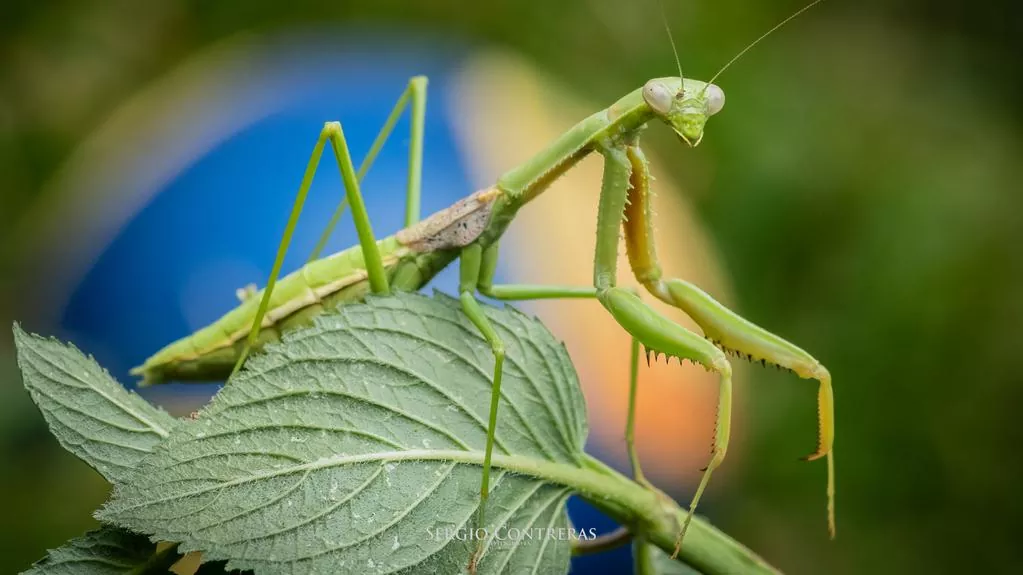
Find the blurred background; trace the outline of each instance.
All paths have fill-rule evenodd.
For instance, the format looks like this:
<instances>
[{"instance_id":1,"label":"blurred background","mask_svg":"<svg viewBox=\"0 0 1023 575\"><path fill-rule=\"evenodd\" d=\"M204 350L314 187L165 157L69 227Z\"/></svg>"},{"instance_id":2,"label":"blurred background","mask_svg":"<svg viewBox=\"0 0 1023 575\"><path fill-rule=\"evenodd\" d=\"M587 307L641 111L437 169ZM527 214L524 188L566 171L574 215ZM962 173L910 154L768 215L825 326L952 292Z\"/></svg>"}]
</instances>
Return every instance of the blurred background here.
<instances>
[{"instance_id":1,"label":"blurred background","mask_svg":"<svg viewBox=\"0 0 1023 575\"><path fill-rule=\"evenodd\" d=\"M729 101L694 151L656 125L644 136L658 181L658 245L667 273L693 280L749 318L816 354L834 375L837 410L838 540L828 542L824 519L824 467L796 460L813 448L815 393L812 383L757 366L740 372L734 443L700 510L712 521L787 573L1015 573L1023 569L1023 499L1016 493L1023 478L1019 326L1023 323L1023 144L1023 6L1011 2L870 1L823 3L758 46L719 79ZM246 2L5 1L0 22L0 322L72 341L130 386L127 370L163 345L212 321L233 306L235 288L265 281L302 170L323 121L341 120L356 158L362 157L410 75L430 76L423 207L427 214L489 183L577 121L653 77L676 74L658 3L603 0ZM21 386L9 333L2 328L0 346L0 572L17 572L51 548L95 525L89 513L107 497L104 480L57 446ZM590 160L522 213L503 244L502 280L584 284L590 280L599 161ZM639 442L652 480L687 502L710 442L716 388L699 370L663 366L641 371ZM567 342L584 386L592 428L589 451L621 467L628 341L591 302L526 306ZM663 0L686 75L705 79L759 34L803 5L799 1ZM369 211L380 236L400 228L407 147L407 118L365 181ZM304 262L342 190L330 158L323 163L285 269ZM145 391L147 398L182 416L206 401L217 387L173 385ZM620 573L629 569L627 551L608 558L578 560L574 573ZM573 501L574 523L610 528L608 521ZM339 250L356 242L347 217L330 246ZM451 292L455 277L449 271L433 285Z\"/></svg>"}]
</instances>

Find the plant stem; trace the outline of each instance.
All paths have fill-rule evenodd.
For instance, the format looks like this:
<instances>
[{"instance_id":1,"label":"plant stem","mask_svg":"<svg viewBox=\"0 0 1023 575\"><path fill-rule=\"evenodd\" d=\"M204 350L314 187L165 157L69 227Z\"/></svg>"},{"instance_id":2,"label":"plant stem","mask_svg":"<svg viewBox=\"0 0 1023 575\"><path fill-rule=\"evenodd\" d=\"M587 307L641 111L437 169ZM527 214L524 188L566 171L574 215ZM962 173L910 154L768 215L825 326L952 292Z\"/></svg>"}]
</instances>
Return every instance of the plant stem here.
<instances>
[{"instance_id":1,"label":"plant stem","mask_svg":"<svg viewBox=\"0 0 1023 575\"><path fill-rule=\"evenodd\" d=\"M679 527L687 512L671 499L655 494L588 455L584 455L586 471L600 469L597 481L602 489L589 492L580 489L580 496L624 525L640 527L647 540L669 554L673 551ZM701 517L695 517L690 525L678 557L683 562L706 574L778 574L781 573L743 545L717 529Z\"/></svg>"},{"instance_id":2,"label":"plant stem","mask_svg":"<svg viewBox=\"0 0 1023 575\"><path fill-rule=\"evenodd\" d=\"M177 549L178 545L162 543L158 546L158 550L143 564L137 566L130 571L130 575L154 575L167 573L169 568L180 559Z\"/></svg>"},{"instance_id":3,"label":"plant stem","mask_svg":"<svg viewBox=\"0 0 1023 575\"><path fill-rule=\"evenodd\" d=\"M579 467L522 457L501 455L494 457L494 466L529 474L571 487L590 503L622 524L644 533L646 540L669 554L673 552L678 530L688 511L682 508L671 498L640 485L587 454L583 454ZM706 574L778 574L781 573L743 545L717 529L700 517L694 517L677 559Z\"/></svg>"},{"instance_id":4,"label":"plant stem","mask_svg":"<svg viewBox=\"0 0 1023 575\"><path fill-rule=\"evenodd\" d=\"M627 527L620 526L611 532L599 536L591 540L578 539L573 542L572 555L576 556L594 554L612 550L628 543L632 540L633 535Z\"/></svg>"}]
</instances>

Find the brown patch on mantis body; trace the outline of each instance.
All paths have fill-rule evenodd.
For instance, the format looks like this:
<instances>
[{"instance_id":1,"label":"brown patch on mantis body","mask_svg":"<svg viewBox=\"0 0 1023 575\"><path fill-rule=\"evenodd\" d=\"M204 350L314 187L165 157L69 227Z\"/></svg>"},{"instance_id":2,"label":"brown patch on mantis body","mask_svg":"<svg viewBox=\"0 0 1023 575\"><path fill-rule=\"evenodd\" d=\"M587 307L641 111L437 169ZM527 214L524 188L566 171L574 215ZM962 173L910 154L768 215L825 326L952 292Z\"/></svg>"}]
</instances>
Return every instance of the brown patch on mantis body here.
<instances>
[{"instance_id":1,"label":"brown patch on mantis body","mask_svg":"<svg viewBox=\"0 0 1023 575\"><path fill-rule=\"evenodd\" d=\"M486 228L495 201L504 194L497 188L488 188L476 192L460 200L449 207L433 215L413 226L399 231L395 236L399 243L417 252L421 253L467 246L478 238Z\"/></svg>"}]
</instances>

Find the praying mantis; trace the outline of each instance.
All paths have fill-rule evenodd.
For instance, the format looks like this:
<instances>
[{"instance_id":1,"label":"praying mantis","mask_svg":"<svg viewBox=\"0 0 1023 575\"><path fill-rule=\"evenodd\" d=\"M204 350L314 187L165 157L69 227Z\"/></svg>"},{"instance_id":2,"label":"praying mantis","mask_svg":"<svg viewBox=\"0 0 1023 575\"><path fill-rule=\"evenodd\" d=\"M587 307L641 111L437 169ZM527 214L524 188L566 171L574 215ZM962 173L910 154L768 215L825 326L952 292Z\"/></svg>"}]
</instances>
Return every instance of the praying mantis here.
<instances>
[{"instance_id":1,"label":"praying mantis","mask_svg":"<svg viewBox=\"0 0 1023 575\"><path fill-rule=\"evenodd\" d=\"M818 443L806 460L827 459L828 529L834 537L834 402L829 371L806 351L736 314L690 282L663 276L654 245L649 167L640 143L643 130L651 123L664 123L690 148L701 143L708 118L723 110L725 94L714 82L721 73L762 39L822 0L817 0L784 20L738 53L707 82L677 76L652 79L612 104L579 122L526 162L504 173L495 183L420 221L421 171L428 78L412 77L357 171L339 122L328 122L322 128L302 178L265 290L239 290L240 305L212 324L163 348L131 372L150 384L173 380L228 380L244 364L248 354L328 309L375 294L418 290L450 263L459 260L458 298L463 312L490 346L494 359L477 522L482 525L489 493L492 455L500 401L505 345L483 311L476 295L507 301L570 299L595 299L634 340L626 441L638 479L642 479L632 440L640 344L649 356L690 360L718 375L719 395L712 453L677 536L676 555L708 481L725 458L731 429L732 369L728 354L776 366L818 382ZM599 154L604 160L599 205L592 286L494 284L500 239L521 208L540 196L554 180L591 154ZM404 228L391 236L377 239L364 203L360 183L406 108L410 108L411 128ZM329 143L338 164L346 192L306 266L280 279L281 268L323 151ZM688 314L702 330L702 337L659 314L630 289L617 286L617 249L623 233L632 274L650 295ZM318 255L346 207L350 205L359 244L321 259ZM470 562L471 570L478 560L482 545Z\"/></svg>"}]
</instances>

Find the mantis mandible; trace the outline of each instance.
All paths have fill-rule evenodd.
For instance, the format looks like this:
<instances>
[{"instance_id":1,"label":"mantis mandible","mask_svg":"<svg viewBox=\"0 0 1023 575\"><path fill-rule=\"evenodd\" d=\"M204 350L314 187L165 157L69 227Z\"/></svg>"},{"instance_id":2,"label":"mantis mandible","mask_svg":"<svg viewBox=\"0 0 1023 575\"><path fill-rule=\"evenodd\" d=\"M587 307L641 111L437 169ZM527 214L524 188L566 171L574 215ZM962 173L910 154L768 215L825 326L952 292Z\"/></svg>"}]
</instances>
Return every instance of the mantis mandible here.
<instances>
[{"instance_id":1,"label":"mantis mandible","mask_svg":"<svg viewBox=\"0 0 1023 575\"><path fill-rule=\"evenodd\" d=\"M243 303L212 324L160 350L132 372L151 384L169 380L211 380L229 378L244 362L248 353L334 306L394 290L416 291L457 258L460 264L459 297L463 311L492 348L494 363L477 523L483 525L489 487L492 454L499 407L504 346L477 299L477 294L504 301L574 298L595 299L634 338L627 439L638 479L642 478L631 442L639 344L651 355L696 362L719 376L719 400L712 452L677 538L676 553L711 475L725 457L729 441L732 397L732 369L727 353L790 370L801 378L818 380L818 444L807 460L827 457L828 528L834 537L833 397L830 374L824 366L799 347L741 317L692 284L662 275L654 246L648 164L640 145L641 133L650 122L664 123L691 148L701 143L707 119L721 111L726 96L713 81L737 59L772 32L822 0L817 0L778 24L740 52L706 82L680 77L655 78L575 125L527 162L504 173L493 186L485 188L420 221L420 195L427 78L412 77L357 171L354 166L340 122L328 122L323 126L299 187L265 290L238 291ZM591 153L602 155L604 163L599 202L592 286L494 284L500 239L519 209L539 196L556 179ZM406 108L411 107L411 135L404 229L391 236L377 240L364 204L360 182ZM307 265L279 280L282 264L323 151L328 142L335 154L346 192ZM687 313L704 332L701 337L658 313L629 289L617 286L617 248L624 231L629 263L636 278L652 296ZM350 204L359 244L321 259L316 259L346 206ZM482 542L469 564L473 571L482 551Z\"/></svg>"}]
</instances>

